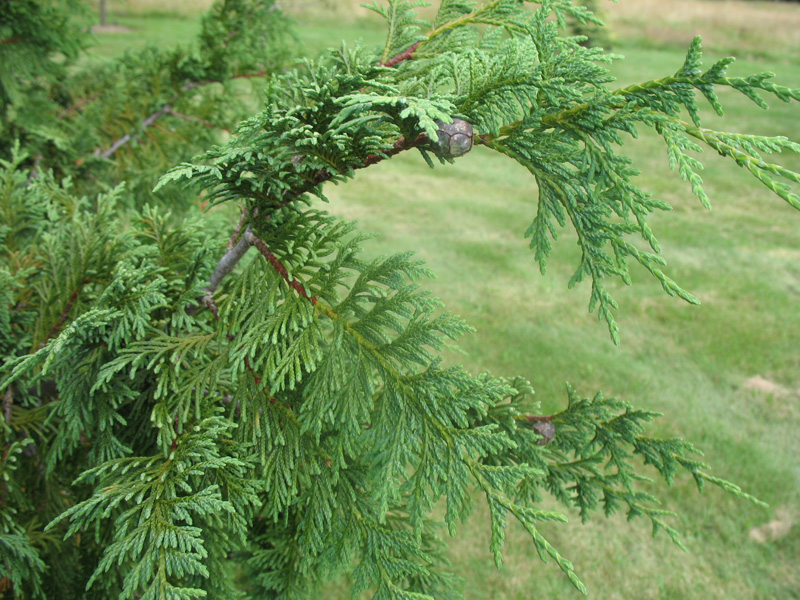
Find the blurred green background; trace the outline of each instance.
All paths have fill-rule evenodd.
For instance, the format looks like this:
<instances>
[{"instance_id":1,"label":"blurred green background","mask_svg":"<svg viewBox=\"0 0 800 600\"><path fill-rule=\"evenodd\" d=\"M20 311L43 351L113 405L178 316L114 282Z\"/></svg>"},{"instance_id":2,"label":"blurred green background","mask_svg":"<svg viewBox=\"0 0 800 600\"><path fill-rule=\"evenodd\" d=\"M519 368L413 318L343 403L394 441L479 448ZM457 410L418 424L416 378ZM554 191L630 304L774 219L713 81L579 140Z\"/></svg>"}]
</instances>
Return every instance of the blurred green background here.
<instances>
[{"instance_id":1,"label":"blurred green background","mask_svg":"<svg viewBox=\"0 0 800 600\"><path fill-rule=\"evenodd\" d=\"M526 171L480 146L453 165L432 170L410 152L360 172L353 183L328 189L333 213L358 220L366 230L381 234L367 247L374 255L415 248L439 276L428 287L477 328L450 358L474 370L529 377L546 412L558 411L566 402L565 381L587 395L599 390L666 415L654 426L654 434L682 436L702 448L714 474L732 480L770 504L764 510L711 489L700 496L690 481L651 487L679 517L673 519L690 551L685 554L662 535L653 540L646 522L625 523L624 514L583 524L573 514L569 525L543 525L544 534L572 561L595 599L800 599L800 215L730 162L705 152L700 158L707 166L704 179L715 210L707 213L668 166L662 142L645 134L626 148L641 171L640 185L675 208L650 220L669 262L668 273L704 303L693 307L666 296L658 283L641 271L631 288L612 290L620 301L621 347L612 345L604 325L587 313L588 286L565 287L579 257L574 237L565 231L556 244L546 277L540 275L522 234L536 211L536 189ZM703 35L708 63L727 54L738 57L731 74L775 71L779 83L800 88L800 3L680 0L623 0L603 5L614 52L626 56L611 67L621 85L671 74L681 66L688 44L697 33ZM464 595L471 600L579 597L556 566L541 564L523 530L509 530L504 566L496 570L489 554L488 515L479 506L451 544L453 566L465 579ZM109 29L97 30L89 60L103 61L133 47L190 42L208 0L107 0ZM354 1L280 2L297 21L297 51L313 55L344 40L378 45L382 42L383 25ZM725 120L706 112L705 125L726 130L800 138L800 107L774 102L767 112L731 92L722 92ZM349 598L346 580L329 587L327 598ZM800 172L799 157L782 155L778 160Z\"/></svg>"}]
</instances>

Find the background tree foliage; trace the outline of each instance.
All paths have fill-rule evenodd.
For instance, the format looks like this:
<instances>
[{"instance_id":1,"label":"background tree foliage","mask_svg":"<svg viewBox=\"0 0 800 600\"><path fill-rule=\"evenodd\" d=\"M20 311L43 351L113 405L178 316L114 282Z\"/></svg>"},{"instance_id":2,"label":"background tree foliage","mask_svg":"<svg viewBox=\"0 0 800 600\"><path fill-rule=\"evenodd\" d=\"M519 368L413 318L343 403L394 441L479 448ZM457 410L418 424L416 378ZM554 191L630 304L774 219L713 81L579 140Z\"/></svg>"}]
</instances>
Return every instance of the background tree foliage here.
<instances>
[{"instance_id":1,"label":"background tree foliage","mask_svg":"<svg viewBox=\"0 0 800 600\"><path fill-rule=\"evenodd\" d=\"M717 87L728 87L763 105L762 93L787 101L800 99L800 91L774 84L769 74L730 78L726 59L703 70L699 39L673 76L613 89L605 54L559 34L567 19L592 20L591 13L568 2L443 1L432 24L415 16L416 3L397 1L373 8L387 20L388 40L378 51L356 44L277 73L284 22L271 3L238 0L214 6L195 47L168 52L147 50L92 72L34 69L68 46L66 13L43 13L31 2L1 31L9 51L46 17L57 45L37 45L4 85L3 135L0 312L3 405L0 516L1 574L7 593L20 597L94 598L311 597L322 583L348 571L355 591L381 598L445 598L457 595L441 538L441 522L453 536L480 495L490 510L491 552L499 566L509 517L522 524L543 561L551 557L578 589L585 589L570 563L542 535L539 524L566 518L540 506L546 494L588 518L597 510L645 517L680 544L667 512L641 487L640 458L670 482L681 472L751 500L739 487L707 473L691 443L647 436L643 426L658 415L599 394L587 399L570 388L564 411L543 416L524 379L476 375L441 362L440 351L471 328L418 285L430 272L409 253L366 259L367 234L316 207L326 182L345 182L359 170L413 149L432 166L458 157L441 139L450 129L523 165L538 184L527 237L543 271L560 230L575 229L581 253L571 284L591 281L590 305L619 341L608 279L630 282L629 262L638 263L660 281L667 294L695 300L668 276L647 215L670 207L637 187L631 159L619 151L624 138L648 127L662 136L670 162L701 202L707 202L693 152L701 143L732 159L792 206L800 203L788 185L800 175L764 159L771 152L800 149L786 138L733 134L702 127L696 91L721 115ZM255 75L268 77L262 110L198 157L187 161L244 116L233 85ZM196 189L211 208L232 203L242 215L230 236L224 209L193 220L190 207ZM181 161L156 187L153 172Z\"/></svg>"}]
</instances>

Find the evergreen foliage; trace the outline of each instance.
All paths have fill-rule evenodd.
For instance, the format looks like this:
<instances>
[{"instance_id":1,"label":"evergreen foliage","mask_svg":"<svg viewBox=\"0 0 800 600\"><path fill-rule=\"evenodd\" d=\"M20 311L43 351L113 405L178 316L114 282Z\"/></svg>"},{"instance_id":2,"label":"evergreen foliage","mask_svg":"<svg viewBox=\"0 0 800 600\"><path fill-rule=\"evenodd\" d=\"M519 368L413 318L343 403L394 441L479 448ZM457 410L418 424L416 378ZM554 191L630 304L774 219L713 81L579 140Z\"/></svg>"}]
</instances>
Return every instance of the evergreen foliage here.
<instances>
[{"instance_id":1,"label":"evergreen foliage","mask_svg":"<svg viewBox=\"0 0 800 600\"><path fill-rule=\"evenodd\" d=\"M648 127L662 135L671 164L705 205L699 162L690 152L705 144L733 160L796 209L800 200L789 187L800 175L763 159L764 154L800 147L784 138L734 134L702 128L696 90L721 114L716 87L730 87L763 106L762 93L787 101L800 99L800 91L776 85L769 74L729 78L726 59L702 71L699 39L691 45L685 64L670 77L612 89L606 55L559 33L567 18L591 19L591 13L564 0L471 2L444 0L432 26L417 18L414 2L395 0L374 9L387 20L387 43L380 49L346 46L268 78L262 112L241 122L234 135L163 176L159 190L199 189L215 212L179 223L141 191L151 150L141 150L141 170L119 153L84 161L106 189L98 194L73 162L87 151L36 135L12 118L4 121L20 138L0 165L0 346L1 418L0 580L18 598L310 598L331 578L350 573L354 596L364 591L379 599L454 598L458 590L441 541L441 525L453 536L477 500L490 508L491 554L499 566L509 518L521 523L543 561L553 560L579 591L586 591L571 563L541 534L539 523L566 520L561 513L540 508L545 495L580 511L582 518L624 510L681 543L667 511L639 487L644 462L670 483L682 472L747 500L758 501L731 483L709 474L689 442L648 437L644 426L658 415L601 394L586 399L570 387L563 411L543 416L527 382L443 364L441 349L472 329L419 285L431 272L409 252L367 260L362 249L370 236L314 205L328 181L345 182L363 168L415 148L431 166L455 159L437 139L458 118L472 125L471 139L524 165L538 185L527 236L543 272L558 232L569 224L577 233L582 254L571 283L592 279L590 304L619 343L614 300L603 283L613 276L630 284L629 261L641 264L668 292L692 303L695 298L668 277L647 215L670 207L636 186L633 161L620 150L625 137ZM197 51L130 55L122 60L123 76L101 68L99 102L78 121L57 127L94 128L89 146L124 121L114 104L128 92L131 78L149 74L147 92L132 95L125 109L140 116L191 106L203 118L223 117L230 88L206 86L268 64L270 47L251 27L278 16L271 6L236 0L211 10ZM90 75L78 73L70 101L91 96ZM223 226L231 203L242 216L229 241ZM184 218L186 203L171 205Z\"/></svg>"},{"instance_id":2,"label":"evergreen foliage","mask_svg":"<svg viewBox=\"0 0 800 600\"><path fill-rule=\"evenodd\" d=\"M8 157L13 140L22 141L36 172L53 169L59 178L70 176L81 193L93 194L124 181L127 185L124 202L142 206L149 201L174 205L192 200L178 191L156 199L151 193L153 180L177 162L189 158L220 139L218 134L230 131L252 109L241 99L245 80L256 81L279 68L289 59L290 22L269 0L226 0L218 2L203 19L200 35L194 44L167 50L151 47L129 52L120 59L69 70L61 56L76 57L83 37L73 39L76 19L69 19L59 3L13 2L14 10L0 18L9 20L8 33L0 26L4 41L0 46L0 154ZM69 1L65 9L77 3Z\"/></svg>"}]
</instances>

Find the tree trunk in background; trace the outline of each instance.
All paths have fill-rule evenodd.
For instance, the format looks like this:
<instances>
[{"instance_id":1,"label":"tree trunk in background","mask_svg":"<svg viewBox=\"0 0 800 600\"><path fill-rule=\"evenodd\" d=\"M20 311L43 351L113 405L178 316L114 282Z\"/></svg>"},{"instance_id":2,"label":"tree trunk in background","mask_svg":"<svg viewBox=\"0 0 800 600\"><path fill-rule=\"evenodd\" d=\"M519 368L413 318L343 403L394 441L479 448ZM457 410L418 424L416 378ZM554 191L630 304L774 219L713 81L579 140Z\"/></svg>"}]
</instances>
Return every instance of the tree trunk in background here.
<instances>
[{"instance_id":1,"label":"tree trunk in background","mask_svg":"<svg viewBox=\"0 0 800 600\"><path fill-rule=\"evenodd\" d=\"M102 26L106 26L107 24L106 9L106 0L100 0L100 25Z\"/></svg>"}]
</instances>

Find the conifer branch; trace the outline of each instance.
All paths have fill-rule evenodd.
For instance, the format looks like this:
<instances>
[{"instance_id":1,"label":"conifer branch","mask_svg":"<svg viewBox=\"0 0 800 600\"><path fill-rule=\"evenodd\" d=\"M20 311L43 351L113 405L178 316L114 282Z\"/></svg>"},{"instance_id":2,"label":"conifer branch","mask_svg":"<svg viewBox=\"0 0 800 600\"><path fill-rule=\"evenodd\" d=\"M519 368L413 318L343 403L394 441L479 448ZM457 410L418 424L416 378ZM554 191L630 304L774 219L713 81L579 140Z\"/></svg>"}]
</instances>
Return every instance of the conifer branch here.
<instances>
[{"instance_id":1,"label":"conifer branch","mask_svg":"<svg viewBox=\"0 0 800 600\"><path fill-rule=\"evenodd\" d=\"M503 0L491 0L490 2L466 14L461 17L445 23L439 27L429 32L425 35L425 39L418 41L403 51L395 55L384 62L380 62L380 66L388 67L392 67L407 60L413 59L414 54L419 47L426 43L459 27L480 23L486 23L490 21L494 24L493 20L487 20L486 16L499 6Z\"/></svg>"},{"instance_id":2,"label":"conifer branch","mask_svg":"<svg viewBox=\"0 0 800 600\"><path fill-rule=\"evenodd\" d=\"M109 159L123 146L133 139L135 132L129 132L117 140L106 150L101 152L99 148L95 151L95 155L104 158ZM165 104L157 111L153 113L143 120L138 132L142 132L151 126L162 116L169 113L172 109L170 104Z\"/></svg>"},{"instance_id":3,"label":"conifer branch","mask_svg":"<svg viewBox=\"0 0 800 600\"><path fill-rule=\"evenodd\" d=\"M464 26L482 21L481 16L489 12L497 6L502 0L493 0L487 4L452 21L450 21L431 31L426 35L424 40L419 40L405 50L395 55L384 62L380 62L380 66L388 67L392 67L407 60L413 59L414 54L419 47L435 38L445 34L459 27Z\"/></svg>"},{"instance_id":4,"label":"conifer branch","mask_svg":"<svg viewBox=\"0 0 800 600\"><path fill-rule=\"evenodd\" d=\"M310 295L298 280L290 276L286 268L270 250L266 244L252 231L252 226L248 227L234 248L230 249L233 242L246 218L247 211L245 211L236 227L229 243L229 251L220 261L211 277L201 304L211 307L209 303L213 304L212 296L224 277L231 271L252 245L256 246L259 251L288 284L301 295L316 305L319 299ZM411 141L401 137L393 143L392 147L381 155L374 154L368 155L360 166L354 167L359 169L368 167L405 151L425 144L429 142L427 134L422 133ZM311 189L333 178L333 174L329 171L319 170L316 175L302 190L287 190L283 201L274 211L283 208ZM271 217L273 213L265 217L268 221Z\"/></svg>"},{"instance_id":5,"label":"conifer branch","mask_svg":"<svg viewBox=\"0 0 800 600\"><path fill-rule=\"evenodd\" d=\"M171 104L167 103L158 110L147 117L142 123L139 129L140 133L153 125L159 118L165 114L170 114L176 117L189 121L198 123L211 128L221 129L229 133L232 131L224 126L219 126L195 117L174 111ZM112 157L118 149L133 139L134 131L126 134L121 138L116 141L106 150L101 152L99 148L95 151L95 155L100 156L107 159ZM181 87L182 91L187 91L199 87L207 85L224 83L222 81L208 80L209 81L188 82ZM230 79L264 77L269 70L265 69L260 71L252 73L244 73L231 76ZM63 111L62 115L73 109L73 106ZM176 93L172 99L173 101L178 98L180 94Z\"/></svg>"},{"instance_id":6,"label":"conifer branch","mask_svg":"<svg viewBox=\"0 0 800 600\"><path fill-rule=\"evenodd\" d=\"M491 551L499 562L509 516L523 523L541 557L552 556L578 589L584 590L572 567L538 532L538 522L564 519L539 507L543 494L586 515L600 507L611 513L627 504L629 517L645 515L675 538L654 498L634 488L639 476L630 458L640 455L669 481L679 468L744 498L742 490L705 474L682 441L647 439L640 425L654 416L614 400L581 398L570 389L568 409L545 416L527 398L531 387L520 378L499 379L441 365L444 344L471 330L416 283L430 272L408 253L371 261L364 258L357 226L303 205L329 182L346 181L363 169L412 148L448 163L478 142L524 165L538 183L538 213L527 233L543 269L559 227L574 226L584 255L570 284L592 277L591 305L607 318L614 338L613 300L601 285L608 276L628 278L628 259L636 260L662 281L668 293L682 293L659 269L659 257L639 250L624 237L638 232L659 253L645 216L664 206L633 184L634 168L615 148L639 126L654 128L666 139L672 165L698 187L695 137L744 166L772 190L796 199L780 178L800 184L800 175L761 160L761 155L795 147L787 140L703 130L693 112L695 89L715 103L710 85L721 82L746 93L770 90L781 99L800 95L757 78L724 80L721 66L702 76L692 57L676 75L612 91L599 54L560 40L550 21L572 14L569 2L544 3L536 13L517 0L445 0L432 27L415 17L418 0L390 0L389 8L374 7L389 21L389 39L379 59L370 49L341 50L276 78L266 91L266 110L241 124L232 139L201 156L201 164L176 167L162 182L196 178L210 205L231 201L244 208L208 281L197 281L210 267L201 226L170 226L154 209L116 229L131 240L86 267L99 296L66 288L33 319L33 339L41 339L43 324L58 320L41 350L25 358L32 342L27 334L13 351L12 376L0 393L0 429L19 415L20 395L42 374L59 381L60 401L45 424L57 427L48 445L47 475L81 473L81 482L97 484L93 496L76 487L75 504L52 523L71 520L69 536L113 520L113 536L83 542L76 568L104 554L88 585L101 583L103 598L122 584L122 596L236 597L229 561L235 537L254 555L246 564L253 596L272 597L309 587L340 571L353 572L354 596L375 587L379 596L450 598L425 523L440 498L448 501L443 519L452 533L471 507L476 483L485 493L491 520ZM157 136L163 113L203 127L182 125L207 134L215 125L180 107L204 86L267 73L219 74L217 54L187 77L179 74L129 122L130 132L118 140L86 141L78 154L111 158L124 144ZM0 270L15 329L32 279ZM17 222L49 227L37 196L51 179L42 176L24 196ZM210 30L212 51L245 40L247 18ZM40 491L29 502L14 474L3 483L0 500L33 515ZM96 255L111 242L94 243L114 222L110 219L76 240L81 257ZM92 91L74 92L75 106L48 111L81 127ZM12 469L15 451L31 457L20 440L0 449L0 471ZM252 245L263 255L247 269L236 269ZM207 307L218 322L210 324L188 316ZM152 446L149 424L156 424L159 453L149 457ZM217 308L213 296L224 280L227 293ZM63 235L82 222L75 218L58 231ZM697 127L679 120L685 107ZM51 518L62 508L40 507ZM36 147L19 159L32 163ZM69 234L53 240L75 245Z\"/></svg>"},{"instance_id":7,"label":"conifer branch","mask_svg":"<svg viewBox=\"0 0 800 600\"><path fill-rule=\"evenodd\" d=\"M290 277L286 269L269 249L264 242L253 233L252 226L248 226L238 243L232 245L247 217L247 211L245 211L235 229L228 246L228 251L220 260L210 278L203 297L199 299L199 305L207 307L217 316L216 308L212 296L222 281L235 267L252 245L256 245L261 253L282 277L302 296L316 304L317 298L308 295L305 289L297 280ZM391 147L380 155L374 154L368 155L357 169L369 167L404 151L429 143L429 137L424 133L411 140L400 138L393 143ZM269 220L275 212L287 206L315 187L333 178L334 174L326 170L319 170L313 179L299 189L289 189L284 192L284 199L264 220ZM198 310L198 306L191 306L186 309L189 314L193 314Z\"/></svg>"}]
</instances>

